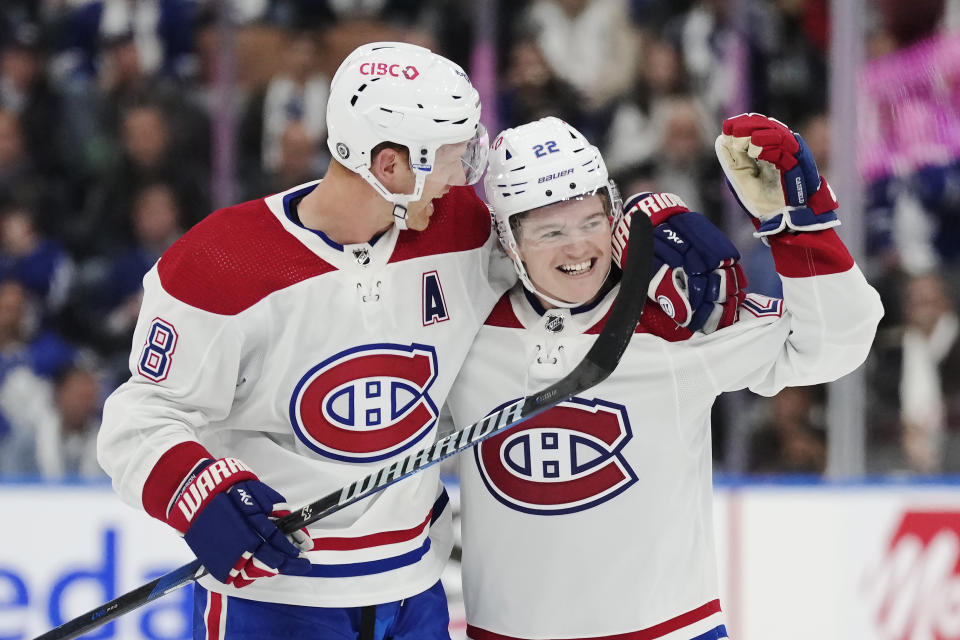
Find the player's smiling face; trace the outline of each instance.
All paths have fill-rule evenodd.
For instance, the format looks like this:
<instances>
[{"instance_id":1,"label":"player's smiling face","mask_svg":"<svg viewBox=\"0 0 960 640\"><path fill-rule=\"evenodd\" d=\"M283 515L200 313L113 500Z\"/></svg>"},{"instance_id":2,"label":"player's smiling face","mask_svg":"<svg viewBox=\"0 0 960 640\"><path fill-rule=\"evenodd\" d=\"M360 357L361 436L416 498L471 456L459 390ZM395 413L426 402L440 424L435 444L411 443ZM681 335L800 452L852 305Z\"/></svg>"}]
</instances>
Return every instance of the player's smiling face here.
<instances>
[{"instance_id":1,"label":"player's smiling face","mask_svg":"<svg viewBox=\"0 0 960 640\"><path fill-rule=\"evenodd\" d=\"M529 278L537 289L558 300L580 304L589 302L597 295L609 271L611 264L611 228L602 198L595 194L535 209L524 217L519 231L518 248Z\"/></svg>"}]
</instances>

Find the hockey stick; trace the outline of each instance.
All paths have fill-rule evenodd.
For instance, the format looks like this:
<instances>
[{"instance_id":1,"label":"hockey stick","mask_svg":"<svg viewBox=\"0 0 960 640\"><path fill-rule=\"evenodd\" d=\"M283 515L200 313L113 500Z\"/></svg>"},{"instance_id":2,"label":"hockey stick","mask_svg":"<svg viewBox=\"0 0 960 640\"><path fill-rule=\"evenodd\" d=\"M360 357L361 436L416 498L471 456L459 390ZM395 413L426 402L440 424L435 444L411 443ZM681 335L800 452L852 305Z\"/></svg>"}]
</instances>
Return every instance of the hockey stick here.
<instances>
[{"instance_id":1,"label":"hockey stick","mask_svg":"<svg viewBox=\"0 0 960 640\"><path fill-rule=\"evenodd\" d=\"M465 428L438 440L431 446L420 450L277 520L276 525L287 534L332 514L450 456L460 452L495 434L518 424L602 382L613 372L631 339L643 308L652 269L653 249L652 228L648 216L633 217L630 243L619 292L603 328L586 356L567 376L540 392L518 400ZM71 640L207 574L198 559L187 564L59 626L33 640ZM636 228L638 219L644 228Z\"/></svg>"}]
</instances>

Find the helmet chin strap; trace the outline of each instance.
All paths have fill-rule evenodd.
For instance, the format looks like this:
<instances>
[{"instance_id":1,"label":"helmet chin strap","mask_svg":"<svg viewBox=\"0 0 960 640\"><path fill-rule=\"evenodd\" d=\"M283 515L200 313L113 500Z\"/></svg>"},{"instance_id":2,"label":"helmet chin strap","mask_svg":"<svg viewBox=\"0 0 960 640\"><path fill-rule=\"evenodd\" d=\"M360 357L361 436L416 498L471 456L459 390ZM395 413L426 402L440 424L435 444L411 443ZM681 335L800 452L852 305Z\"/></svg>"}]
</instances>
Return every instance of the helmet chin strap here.
<instances>
[{"instance_id":1,"label":"helmet chin strap","mask_svg":"<svg viewBox=\"0 0 960 640\"><path fill-rule=\"evenodd\" d=\"M544 300L557 307L570 309L580 307L590 301L576 302L573 303L559 300L545 293L537 288L530 279L525 268L521 262L514 260L517 267L519 278L526 289L535 295ZM606 273L601 282L605 282L612 268L612 260L611 260Z\"/></svg>"},{"instance_id":2,"label":"helmet chin strap","mask_svg":"<svg viewBox=\"0 0 960 640\"><path fill-rule=\"evenodd\" d=\"M393 205L393 220L396 227L400 230L408 230L407 222L408 206L410 202L418 200L422 197L427 172L421 171L416 172L415 185L413 193L407 194L397 194L390 192L368 168L363 167L356 171L385 199Z\"/></svg>"},{"instance_id":3,"label":"helmet chin strap","mask_svg":"<svg viewBox=\"0 0 960 640\"><path fill-rule=\"evenodd\" d=\"M403 205L394 203L393 216L394 225L400 230L408 230L407 221L407 208Z\"/></svg>"}]
</instances>

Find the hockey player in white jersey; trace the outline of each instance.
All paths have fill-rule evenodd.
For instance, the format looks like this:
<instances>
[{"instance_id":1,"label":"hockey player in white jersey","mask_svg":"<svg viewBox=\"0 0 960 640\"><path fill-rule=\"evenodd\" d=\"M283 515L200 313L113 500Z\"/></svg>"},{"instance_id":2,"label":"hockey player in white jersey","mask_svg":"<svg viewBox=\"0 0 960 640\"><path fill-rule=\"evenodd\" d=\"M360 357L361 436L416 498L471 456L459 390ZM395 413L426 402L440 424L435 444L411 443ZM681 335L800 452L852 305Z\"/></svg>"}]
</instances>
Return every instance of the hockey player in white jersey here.
<instances>
[{"instance_id":1,"label":"hockey player in white jersey","mask_svg":"<svg viewBox=\"0 0 960 640\"><path fill-rule=\"evenodd\" d=\"M332 163L323 179L213 213L169 249L146 277L144 298L130 359L132 377L106 401L98 458L124 500L179 530L209 573L196 588L193 638L373 638L418 639L448 638L446 600L438 579L452 546L447 503L435 469L420 473L303 530L293 545L269 519L285 503L304 505L435 439L437 415L478 327L514 277L491 285L487 266L496 244L488 210L471 189L485 167L488 142L481 123L479 96L459 66L418 46L379 42L358 48L343 62L332 81L327 117Z\"/></svg>"},{"instance_id":2,"label":"hockey player in white jersey","mask_svg":"<svg viewBox=\"0 0 960 640\"><path fill-rule=\"evenodd\" d=\"M720 392L748 388L767 397L790 385L808 385L836 379L857 367L865 359L883 308L834 230L837 204L801 139L776 120L749 113L726 121L716 146L727 178L771 248L784 291L783 300L749 294L742 298L728 271L706 279L662 266L650 287L660 305L648 304L631 344L612 377L585 393L485 442L461 458L464 593L469 637L475 640L591 639L644 640L713 640L727 637L719 595L712 518L710 407ZM651 215L659 243L676 247L678 261L703 262L688 240L708 236L710 227L672 194L641 194L631 199L612 229L607 220L608 181L599 153L568 125L552 118L504 131L494 140L485 185L502 242L522 280L500 300L478 335L448 400L456 425L468 425L503 404L548 385L568 373L590 347L618 290L606 272L627 250L631 216ZM691 309L675 289L716 289L741 302L733 311L721 295L702 331L690 332Z\"/></svg>"}]
</instances>

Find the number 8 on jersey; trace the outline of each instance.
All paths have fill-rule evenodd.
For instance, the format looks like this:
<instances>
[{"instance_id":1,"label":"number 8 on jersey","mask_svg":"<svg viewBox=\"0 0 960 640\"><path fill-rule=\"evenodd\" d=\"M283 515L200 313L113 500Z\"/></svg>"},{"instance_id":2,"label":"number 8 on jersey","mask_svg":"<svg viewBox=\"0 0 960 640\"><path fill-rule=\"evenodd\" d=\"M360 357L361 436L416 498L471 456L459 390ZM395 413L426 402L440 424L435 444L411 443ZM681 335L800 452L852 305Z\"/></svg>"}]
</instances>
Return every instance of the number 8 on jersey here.
<instances>
[{"instance_id":1,"label":"number 8 on jersey","mask_svg":"<svg viewBox=\"0 0 960 640\"><path fill-rule=\"evenodd\" d=\"M178 335L173 325L158 317L153 319L150 329L138 362L138 372L145 377L157 383L167 379L172 361L172 356L176 347Z\"/></svg>"}]
</instances>

